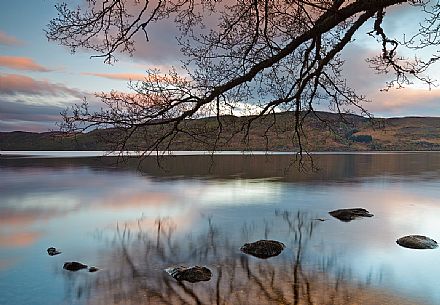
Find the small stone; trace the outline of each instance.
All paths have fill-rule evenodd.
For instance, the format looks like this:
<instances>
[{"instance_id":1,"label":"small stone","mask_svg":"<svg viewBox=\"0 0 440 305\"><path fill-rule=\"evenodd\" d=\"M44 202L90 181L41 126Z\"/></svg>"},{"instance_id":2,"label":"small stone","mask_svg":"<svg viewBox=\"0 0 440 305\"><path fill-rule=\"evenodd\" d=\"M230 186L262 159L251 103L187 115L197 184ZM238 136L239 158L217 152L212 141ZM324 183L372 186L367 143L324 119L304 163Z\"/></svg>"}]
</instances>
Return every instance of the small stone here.
<instances>
[{"instance_id":1,"label":"small stone","mask_svg":"<svg viewBox=\"0 0 440 305\"><path fill-rule=\"evenodd\" d=\"M312 219L316 221L320 221L323 222L327 220L323 218L322 218L314 218L316 219Z\"/></svg>"},{"instance_id":2,"label":"small stone","mask_svg":"<svg viewBox=\"0 0 440 305\"><path fill-rule=\"evenodd\" d=\"M362 217L371 217L375 216L365 209L361 208L351 208L349 209L342 209L336 210L329 212L330 215L344 222L349 222L357 218Z\"/></svg>"},{"instance_id":3,"label":"small stone","mask_svg":"<svg viewBox=\"0 0 440 305\"><path fill-rule=\"evenodd\" d=\"M277 256L284 250L285 246L283 243L273 240L260 240L253 243L247 243L243 245L240 249L242 252L256 257L265 259L272 257Z\"/></svg>"},{"instance_id":4,"label":"small stone","mask_svg":"<svg viewBox=\"0 0 440 305\"><path fill-rule=\"evenodd\" d=\"M438 247L438 243L434 240L425 236L417 235L408 235L410 236L406 236L399 238L396 242L396 243L403 247L407 248L416 249L434 249Z\"/></svg>"},{"instance_id":5,"label":"small stone","mask_svg":"<svg viewBox=\"0 0 440 305\"><path fill-rule=\"evenodd\" d=\"M86 269L88 266L78 262L65 262L63 266L63 270L64 269L71 271L77 271L82 269Z\"/></svg>"},{"instance_id":6,"label":"small stone","mask_svg":"<svg viewBox=\"0 0 440 305\"><path fill-rule=\"evenodd\" d=\"M99 270L97 267L92 266L90 267L89 267L88 271L92 273L93 272L95 272Z\"/></svg>"},{"instance_id":7,"label":"small stone","mask_svg":"<svg viewBox=\"0 0 440 305\"><path fill-rule=\"evenodd\" d=\"M61 252L57 250L57 249L53 247L49 247L47 250L48 255L51 256L57 255L61 253Z\"/></svg>"},{"instance_id":8,"label":"small stone","mask_svg":"<svg viewBox=\"0 0 440 305\"><path fill-rule=\"evenodd\" d=\"M166 272L178 281L187 281L193 283L203 281L208 281L211 279L212 275L211 271L205 267L196 266L190 267L180 266L178 267L173 267L165 269Z\"/></svg>"}]
</instances>

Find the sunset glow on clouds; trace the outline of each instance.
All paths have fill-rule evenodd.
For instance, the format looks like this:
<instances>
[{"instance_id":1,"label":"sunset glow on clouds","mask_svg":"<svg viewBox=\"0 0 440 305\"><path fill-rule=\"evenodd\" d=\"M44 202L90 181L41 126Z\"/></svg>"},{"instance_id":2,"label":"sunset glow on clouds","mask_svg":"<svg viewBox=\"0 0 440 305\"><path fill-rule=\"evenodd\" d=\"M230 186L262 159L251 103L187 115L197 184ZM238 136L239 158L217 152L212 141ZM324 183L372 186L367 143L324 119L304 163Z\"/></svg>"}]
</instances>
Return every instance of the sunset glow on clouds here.
<instances>
[{"instance_id":1,"label":"sunset glow on clouds","mask_svg":"<svg viewBox=\"0 0 440 305\"><path fill-rule=\"evenodd\" d=\"M56 128L55 122L61 119L58 112L75 103L80 103L85 97L93 103L98 100L93 98L93 92L109 92L113 90L121 92L130 92L128 81L143 81L147 76L146 69L162 68L160 73L167 73L170 67L180 67L181 54L175 38L178 32L172 21L151 25L148 43L141 34L136 40L136 50L132 57L122 54L117 54L118 60L114 65L106 65L101 58L91 58L91 53L79 50L73 55L65 48L47 41L44 32L47 24L57 13L53 6L54 1L37 0L33 1L18 0L5 3L0 11L0 131L24 130L29 131L45 131ZM366 58L377 53L381 46L377 42L366 34L371 28L371 23L367 28L360 30L359 35L349 48L343 51L342 57L346 60L345 75L352 87L372 101L363 105L377 117L406 116L440 116L439 98L440 92L436 89L430 90L414 86L400 90L380 91L385 85L388 76L374 74L365 62ZM398 32L403 27L411 27L407 21L411 19L412 12L399 8L391 10L385 26L390 33Z\"/></svg>"},{"instance_id":2,"label":"sunset glow on clouds","mask_svg":"<svg viewBox=\"0 0 440 305\"><path fill-rule=\"evenodd\" d=\"M376 111L387 112L391 114L399 115L401 113L405 113L406 116L410 116L416 114L418 109L425 109L425 116L438 116L438 110L440 103L440 89L435 88L431 90L412 88L406 88L402 89L396 89L385 92L376 92L370 95L373 102L366 106L374 113Z\"/></svg>"},{"instance_id":3,"label":"sunset glow on clouds","mask_svg":"<svg viewBox=\"0 0 440 305\"><path fill-rule=\"evenodd\" d=\"M32 78L28 76L15 74L7 74L3 75L0 75L0 91L2 95L6 94L13 95L21 93L25 94L34 95L39 95L62 96L69 95L74 96L81 97L82 95L79 90L69 88L62 84L51 83L47 80L37 80Z\"/></svg>"},{"instance_id":4,"label":"sunset glow on clouds","mask_svg":"<svg viewBox=\"0 0 440 305\"><path fill-rule=\"evenodd\" d=\"M51 70L36 63L30 58L23 57L7 56L0 56L0 67L4 67L12 69L21 70L35 71L40 72L47 72L51 71Z\"/></svg>"},{"instance_id":5,"label":"sunset glow on clouds","mask_svg":"<svg viewBox=\"0 0 440 305\"><path fill-rule=\"evenodd\" d=\"M114 80L135 81L141 81L145 80L146 76L146 74L140 74L120 73L97 73L85 72L80 74L85 75L99 77Z\"/></svg>"}]
</instances>

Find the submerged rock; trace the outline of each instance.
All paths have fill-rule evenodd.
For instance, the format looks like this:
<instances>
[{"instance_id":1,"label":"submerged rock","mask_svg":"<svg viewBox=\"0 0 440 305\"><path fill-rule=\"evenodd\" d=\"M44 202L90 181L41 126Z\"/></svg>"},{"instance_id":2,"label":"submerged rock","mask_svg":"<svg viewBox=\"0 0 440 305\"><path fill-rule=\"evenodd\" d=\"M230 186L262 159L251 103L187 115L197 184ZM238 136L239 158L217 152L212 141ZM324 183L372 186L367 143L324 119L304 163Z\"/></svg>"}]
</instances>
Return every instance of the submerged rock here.
<instances>
[{"instance_id":1,"label":"submerged rock","mask_svg":"<svg viewBox=\"0 0 440 305\"><path fill-rule=\"evenodd\" d=\"M285 246L283 243L273 240L260 240L253 243L247 243L243 245L240 249L242 252L256 257L265 259L270 257L277 256L284 250Z\"/></svg>"},{"instance_id":2,"label":"submerged rock","mask_svg":"<svg viewBox=\"0 0 440 305\"><path fill-rule=\"evenodd\" d=\"M349 209L340 209L329 212L330 215L344 222L349 222L357 218L362 217L371 217L375 216L365 209L361 208L351 208Z\"/></svg>"},{"instance_id":3,"label":"submerged rock","mask_svg":"<svg viewBox=\"0 0 440 305\"><path fill-rule=\"evenodd\" d=\"M55 248L53 247L49 247L47 250L48 255L51 256L57 255L61 253L61 251L59 251Z\"/></svg>"},{"instance_id":4,"label":"submerged rock","mask_svg":"<svg viewBox=\"0 0 440 305\"><path fill-rule=\"evenodd\" d=\"M211 271L205 267L196 266L190 267L180 266L178 267L173 267L165 269L166 272L178 281L187 281L193 283L203 281L208 281L211 279L212 275Z\"/></svg>"},{"instance_id":5,"label":"submerged rock","mask_svg":"<svg viewBox=\"0 0 440 305\"><path fill-rule=\"evenodd\" d=\"M73 261L75 262L65 262L63 266L63 270L64 269L71 271L77 271L82 269L86 269L88 266L78 262Z\"/></svg>"},{"instance_id":6,"label":"submerged rock","mask_svg":"<svg viewBox=\"0 0 440 305\"><path fill-rule=\"evenodd\" d=\"M434 240L425 236L417 235L408 235L410 236L406 236L399 238L396 242L396 243L403 247L407 248L418 249L434 249L438 247L438 243Z\"/></svg>"},{"instance_id":7,"label":"submerged rock","mask_svg":"<svg viewBox=\"0 0 440 305\"><path fill-rule=\"evenodd\" d=\"M89 267L88 271L92 273L93 272L95 272L99 270L97 267L92 266L90 267Z\"/></svg>"}]
</instances>

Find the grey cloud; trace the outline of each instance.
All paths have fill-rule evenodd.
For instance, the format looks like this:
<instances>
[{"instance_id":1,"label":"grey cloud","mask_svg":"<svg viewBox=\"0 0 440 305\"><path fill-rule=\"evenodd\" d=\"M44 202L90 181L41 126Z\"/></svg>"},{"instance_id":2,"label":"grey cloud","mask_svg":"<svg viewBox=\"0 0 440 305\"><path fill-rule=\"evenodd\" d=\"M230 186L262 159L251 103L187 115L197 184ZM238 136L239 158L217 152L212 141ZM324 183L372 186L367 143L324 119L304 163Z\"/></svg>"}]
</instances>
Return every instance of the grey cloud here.
<instances>
[{"instance_id":1,"label":"grey cloud","mask_svg":"<svg viewBox=\"0 0 440 305\"><path fill-rule=\"evenodd\" d=\"M55 129L56 127L55 123L61 120L60 112L65 108L63 106L53 105L36 105L27 103L21 100L14 100L16 101L7 100L3 97L0 97L0 131L14 131L18 130L27 131L33 131L37 132L46 131L50 129Z\"/></svg>"},{"instance_id":2,"label":"grey cloud","mask_svg":"<svg viewBox=\"0 0 440 305\"><path fill-rule=\"evenodd\" d=\"M42 132L50 130L57 129L56 122L60 122L62 118L60 113L73 105L82 103L82 99L75 97L53 96L49 95L39 97L35 100L32 96L21 95L20 97L12 95L0 95L0 131L23 131ZM96 98L88 94L87 96L91 111L98 111L102 105ZM41 104L41 99L47 97L48 100Z\"/></svg>"},{"instance_id":3,"label":"grey cloud","mask_svg":"<svg viewBox=\"0 0 440 305\"><path fill-rule=\"evenodd\" d=\"M343 50L342 57L345 61L343 72L343 75L347 80L349 86L363 94L368 94L374 91L378 91L382 88L384 88L389 77L385 75L376 73L365 60L379 54L378 53L357 44L353 44Z\"/></svg>"},{"instance_id":4,"label":"grey cloud","mask_svg":"<svg viewBox=\"0 0 440 305\"><path fill-rule=\"evenodd\" d=\"M0 98L0 119L23 119L23 116L37 116L41 117L43 116L47 117L51 117L55 115L59 115L63 108L59 106L53 105L37 105L29 104L23 101L19 100L13 102L4 100ZM29 120L34 120L33 118Z\"/></svg>"},{"instance_id":5,"label":"grey cloud","mask_svg":"<svg viewBox=\"0 0 440 305\"><path fill-rule=\"evenodd\" d=\"M62 84L56 83L52 83L46 80L37 80L27 76L16 74L5 74L0 76L0 94L5 95L14 95L21 94L34 95L65 96L73 96L78 98L82 98L85 94L85 93L78 89L70 88Z\"/></svg>"},{"instance_id":6,"label":"grey cloud","mask_svg":"<svg viewBox=\"0 0 440 305\"><path fill-rule=\"evenodd\" d=\"M380 50L374 51L358 44L353 44L343 51L342 57L345 61L344 70L343 69L344 76L347 80L347 84L359 94L365 95L368 100L372 103L366 103L362 105L375 116L383 116L387 117L394 116L417 115L422 116L439 115L440 111L434 107L440 94L433 90L430 94L427 87L426 90L416 89L410 87L403 89L391 89L387 92L380 91L386 87L386 82L391 80L393 75L376 74L366 61L367 58L377 55Z\"/></svg>"},{"instance_id":7,"label":"grey cloud","mask_svg":"<svg viewBox=\"0 0 440 305\"><path fill-rule=\"evenodd\" d=\"M46 132L52 130L57 129L57 127L54 122L37 122L21 121L17 121L13 120L15 121L0 121L0 132L24 131L33 132Z\"/></svg>"},{"instance_id":8,"label":"grey cloud","mask_svg":"<svg viewBox=\"0 0 440 305\"><path fill-rule=\"evenodd\" d=\"M0 131L13 131L17 130L41 132L56 128L55 123L61 120L60 112L66 107L75 103L80 103L82 98L89 95L77 89L73 89L61 84L52 83L46 80L37 80L27 76L12 74L0 75ZM40 101L44 99L44 104ZM51 106L50 102L54 103Z\"/></svg>"},{"instance_id":9,"label":"grey cloud","mask_svg":"<svg viewBox=\"0 0 440 305\"><path fill-rule=\"evenodd\" d=\"M179 36L179 32L174 23L170 21L161 21L150 26L149 31L149 41L146 41L145 36L140 32L136 37L136 50L133 58L155 64L166 65L180 64L179 58L181 58L180 47L177 41L176 37Z\"/></svg>"}]
</instances>

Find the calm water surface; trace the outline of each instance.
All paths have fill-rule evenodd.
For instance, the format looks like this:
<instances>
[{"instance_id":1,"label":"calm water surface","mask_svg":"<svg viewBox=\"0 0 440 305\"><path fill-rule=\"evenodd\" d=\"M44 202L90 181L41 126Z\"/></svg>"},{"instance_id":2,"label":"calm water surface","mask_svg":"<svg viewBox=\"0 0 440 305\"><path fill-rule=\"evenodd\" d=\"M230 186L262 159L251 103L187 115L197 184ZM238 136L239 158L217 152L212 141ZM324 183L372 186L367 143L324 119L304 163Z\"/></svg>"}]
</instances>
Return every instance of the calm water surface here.
<instances>
[{"instance_id":1,"label":"calm water surface","mask_svg":"<svg viewBox=\"0 0 440 305\"><path fill-rule=\"evenodd\" d=\"M395 242L397 238L410 234L426 235L440 242L440 153L391 153L385 154L322 154L313 156L318 172L300 173L289 167L291 158L285 155L263 156L180 156L163 158L159 166L153 157L140 165L136 162L116 165L112 158L31 158L9 157L0 159L0 304L330 304L440 304L440 250L412 250L399 247ZM178 283L164 272L165 268L177 265L204 265L212 269L213 277L209 282L194 283ZM287 246L280 256L264 260L241 254L239 248L244 243L266 238L279 240ZM361 206L373 213L375 217L343 223L327 214L329 210ZM74 273L61 269L64 262L76 260L100 268L95 274L82 271ZM64 253L53 257L47 256L46 249L53 245Z\"/></svg>"}]
</instances>

